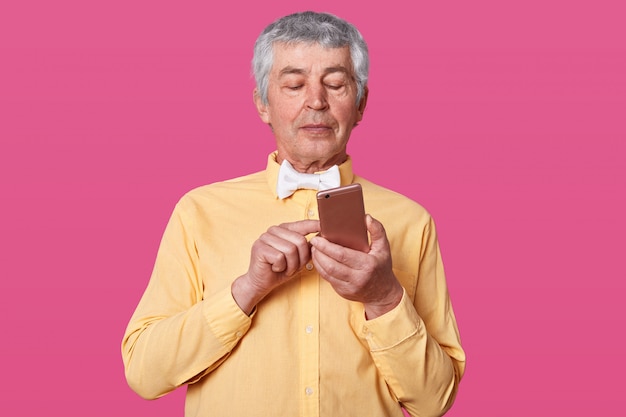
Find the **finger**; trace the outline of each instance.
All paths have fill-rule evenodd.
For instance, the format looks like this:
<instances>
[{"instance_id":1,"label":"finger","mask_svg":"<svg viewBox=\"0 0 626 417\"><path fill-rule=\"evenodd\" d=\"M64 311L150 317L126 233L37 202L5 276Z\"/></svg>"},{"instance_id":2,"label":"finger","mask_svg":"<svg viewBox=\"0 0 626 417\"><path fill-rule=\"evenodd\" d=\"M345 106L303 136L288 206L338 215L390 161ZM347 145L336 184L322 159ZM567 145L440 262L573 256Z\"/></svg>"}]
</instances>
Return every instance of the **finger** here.
<instances>
[{"instance_id":1,"label":"finger","mask_svg":"<svg viewBox=\"0 0 626 417\"><path fill-rule=\"evenodd\" d=\"M358 269L368 255L360 251L347 248L329 241L321 236L316 236L311 239L311 245L319 251L339 264L355 269Z\"/></svg>"},{"instance_id":2,"label":"finger","mask_svg":"<svg viewBox=\"0 0 626 417\"><path fill-rule=\"evenodd\" d=\"M330 281L334 280L349 281L352 270L348 265L339 261L334 257L326 253L318 247L312 247L312 259L318 271L323 278ZM342 246L331 244L337 246L342 250Z\"/></svg>"},{"instance_id":3,"label":"finger","mask_svg":"<svg viewBox=\"0 0 626 417\"><path fill-rule=\"evenodd\" d=\"M270 264L272 272L279 273L285 272L287 275L291 275L289 268L289 262L283 252L276 251L272 254L267 256L267 262Z\"/></svg>"},{"instance_id":4,"label":"finger","mask_svg":"<svg viewBox=\"0 0 626 417\"><path fill-rule=\"evenodd\" d=\"M268 260L272 259L272 270L275 272L284 272L288 275L291 275L301 268L306 263L310 257L310 249L308 243L304 237L298 234L278 228L270 228L260 239L262 243L274 251L268 251Z\"/></svg>"},{"instance_id":5,"label":"finger","mask_svg":"<svg viewBox=\"0 0 626 417\"><path fill-rule=\"evenodd\" d=\"M313 246L312 251L312 261L317 271L322 278L332 283L336 280L331 273L327 267L331 262L335 262L334 260L315 248Z\"/></svg>"},{"instance_id":6,"label":"finger","mask_svg":"<svg viewBox=\"0 0 626 417\"><path fill-rule=\"evenodd\" d=\"M375 250L379 250L383 248L388 245L388 241L384 227L378 220L374 219L371 215L367 214L366 217L366 223L367 229L370 235L371 241L371 248Z\"/></svg>"},{"instance_id":7,"label":"finger","mask_svg":"<svg viewBox=\"0 0 626 417\"><path fill-rule=\"evenodd\" d=\"M319 221L315 220L304 220L290 223L284 223L278 226L270 227L265 238L268 243L285 254L287 263L286 272L289 275L293 274L308 262L310 258L310 245L306 239L306 235L319 231Z\"/></svg>"},{"instance_id":8,"label":"finger","mask_svg":"<svg viewBox=\"0 0 626 417\"><path fill-rule=\"evenodd\" d=\"M272 242L275 247L286 251L284 252L288 255L292 254L292 249L296 250L296 256L295 260L297 265L296 269L304 265L310 258L310 245L303 233L308 230L315 229L318 225L318 221L313 221L313 224L307 225L301 225L305 227L299 227L294 224L287 224L271 227L268 231L268 238L273 236ZM299 229L297 231L291 230L293 228Z\"/></svg>"},{"instance_id":9,"label":"finger","mask_svg":"<svg viewBox=\"0 0 626 417\"><path fill-rule=\"evenodd\" d=\"M328 282L333 288L338 295L347 299L355 301L356 300L353 295L355 290L359 286L355 286L351 279L352 275L350 275L351 271L344 265L339 264L333 259L324 254L320 251L312 247L312 256L313 262L321 278Z\"/></svg>"},{"instance_id":10,"label":"finger","mask_svg":"<svg viewBox=\"0 0 626 417\"><path fill-rule=\"evenodd\" d=\"M261 272L266 269L268 265L273 272L278 273L285 271L288 265L286 257L283 253L264 241L263 235L254 245L252 251L252 259L255 261L253 265L254 269L259 269Z\"/></svg>"},{"instance_id":11,"label":"finger","mask_svg":"<svg viewBox=\"0 0 626 417\"><path fill-rule=\"evenodd\" d=\"M319 220L304 220L288 223L284 223L278 226L284 228L299 234L303 236L307 235L311 233L315 233L320 231Z\"/></svg>"}]
</instances>

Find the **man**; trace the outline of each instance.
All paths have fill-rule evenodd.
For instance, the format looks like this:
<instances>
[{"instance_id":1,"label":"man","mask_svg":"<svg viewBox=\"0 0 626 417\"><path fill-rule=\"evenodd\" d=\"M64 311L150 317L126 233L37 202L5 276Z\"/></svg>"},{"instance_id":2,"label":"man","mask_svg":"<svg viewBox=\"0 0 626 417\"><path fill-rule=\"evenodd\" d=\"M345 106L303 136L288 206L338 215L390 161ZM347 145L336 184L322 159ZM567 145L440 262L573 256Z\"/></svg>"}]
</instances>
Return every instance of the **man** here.
<instances>
[{"instance_id":1,"label":"man","mask_svg":"<svg viewBox=\"0 0 626 417\"><path fill-rule=\"evenodd\" d=\"M187 384L186 416L403 416L402 406L413 416L440 416L451 406L464 370L464 356L448 294L434 225L428 213L418 204L355 175L346 148L352 130L362 118L367 100L368 49L356 28L333 15L305 12L284 17L267 27L256 42L253 67L257 84L253 97L261 119L272 128L278 150L269 156L266 171L192 190L178 202L164 234L150 282L128 326L122 345L127 381L144 398L156 398ZM315 189L287 190L283 178L291 172L335 174L335 182L308 176L325 188L359 182L363 187L371 249L366 253L344 248L319 236Z\"/></svg>"}]
</instances>

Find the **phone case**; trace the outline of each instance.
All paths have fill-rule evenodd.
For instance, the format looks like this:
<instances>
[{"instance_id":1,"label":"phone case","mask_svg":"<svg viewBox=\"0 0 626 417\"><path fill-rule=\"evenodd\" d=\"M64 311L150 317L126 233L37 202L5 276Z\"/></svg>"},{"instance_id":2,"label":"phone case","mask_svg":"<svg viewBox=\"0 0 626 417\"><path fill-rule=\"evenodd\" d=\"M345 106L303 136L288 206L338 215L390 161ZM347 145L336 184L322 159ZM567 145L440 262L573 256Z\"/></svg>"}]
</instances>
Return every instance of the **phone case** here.
<instances>
[{"instance_id":1,"label":"phone case","mask_svg":"<svg viewBox=\"0 0 626 417\"><path fill-rule=\"evenodd\" d=\"M317 192L318 209L320 220L321 236L334 243L353 249L365 252L369 252L369 245L365 217L362 189L360 184L356 183L345 186Z\"/></svg>"}]
</instances>

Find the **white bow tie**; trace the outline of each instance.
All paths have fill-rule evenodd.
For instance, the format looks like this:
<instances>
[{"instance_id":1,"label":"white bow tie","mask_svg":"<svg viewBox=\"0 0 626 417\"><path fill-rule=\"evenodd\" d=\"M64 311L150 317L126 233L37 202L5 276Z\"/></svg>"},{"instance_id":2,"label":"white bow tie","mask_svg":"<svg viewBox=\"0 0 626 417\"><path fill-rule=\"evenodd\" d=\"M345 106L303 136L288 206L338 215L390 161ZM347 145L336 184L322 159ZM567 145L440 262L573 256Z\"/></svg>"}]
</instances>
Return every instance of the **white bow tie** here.
<instances>
[{"instance_id":1,"label":"white bow tie","mask_svg":"<svg viewBox=\"0 0 626 417\"><path fill-rule=\"evenodd\" d=\"M301 173L295 170L291 164L287 160L283 160L279 172L277 184L277 194L280 199L286 198L293 194L298 189L305 189L324 190L341 186L339 167L335 165L328 170L317 174L311 174Z\"/></svg>"}]
</instances>

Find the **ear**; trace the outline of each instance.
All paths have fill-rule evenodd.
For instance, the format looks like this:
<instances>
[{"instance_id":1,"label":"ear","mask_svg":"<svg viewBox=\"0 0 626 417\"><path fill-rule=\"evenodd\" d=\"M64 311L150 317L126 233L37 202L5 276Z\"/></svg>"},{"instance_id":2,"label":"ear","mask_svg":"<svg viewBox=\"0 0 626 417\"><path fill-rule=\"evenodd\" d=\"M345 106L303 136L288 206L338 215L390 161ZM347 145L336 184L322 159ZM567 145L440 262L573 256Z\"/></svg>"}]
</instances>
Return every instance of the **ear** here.
<instances>
[{"instance_id":1,"label":"ear","mask_svg":"<svg viewBox=\"0 0 626 417\"><path fill-rule=\"evenodd\" d=\"M259 116L264 123L269 124L271 123L267 104L263 103L261 96L257 88L255 88L253 92L253 99L258 112Z\"/></svg>"},{"instance_id":2,"label":"ear","mask_svg":"<svg viewBox=\"0 0 626 417\"><path fill-rule=\"evenodd\" d=\"M364 112L366 107L368 96L369 90L367 86L365 86L363 91L363 95L359 103L358 104L357 110L358 114L358 120L356 121L360 122L362 120Z\"/></svg>"}]
</instances>

